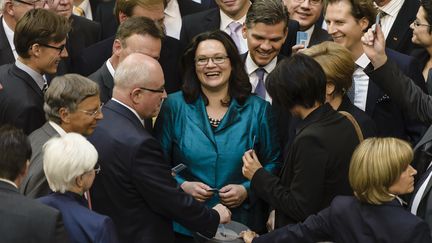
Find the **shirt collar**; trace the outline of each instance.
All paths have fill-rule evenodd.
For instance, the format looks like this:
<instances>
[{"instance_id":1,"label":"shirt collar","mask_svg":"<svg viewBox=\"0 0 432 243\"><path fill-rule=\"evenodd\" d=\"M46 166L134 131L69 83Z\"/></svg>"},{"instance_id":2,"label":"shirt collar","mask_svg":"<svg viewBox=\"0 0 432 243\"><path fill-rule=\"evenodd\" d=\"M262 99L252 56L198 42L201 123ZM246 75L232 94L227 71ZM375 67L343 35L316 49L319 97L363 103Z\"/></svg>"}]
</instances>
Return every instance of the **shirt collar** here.
<instances>
[{"instance_id":1,"label":"shirt collar","mask_svg":"<svg viewBox=\"0 0 432 243\"><path fill-rule=\"evenodd\" d=\"M170 0L168 3L168 4L164 11L165 15L172 17L176 17L179 16L180 13L178 1L176 0Z\"/></svg>"},{"instance_id":2,"label":"shirt collar","mask_svg":"<svg viewBox=\"0 0 432 243\"><path fill-rule=\"evenodd\" d=\"M137 112L132 108L120 101L114 98L111 99L116 102L125 107L135 114L135 115L139 120L143 126L143 127L145 126L144 123L144 119L141 119L141 118Z\"/></svg>"},{"instance_id":3,"label":"shirt collar","mask_svg":"<svg viewBox=\"0 0 432 243\"><path fill-rule=\"evenodd\" d=\"M259 67L252 59L250 55L250 51L249 53L248 51L245 63L245 65L248 75L250 75L258 69ZM261 67L265 69L267 73L269 73L276 67L277 61L277 55L272 61L265 66Z\"/></svg>"},{"instance_id":4,"label":"shirt collar","mask_svg":"<svg viewBox=\"0 0 432 243\"><path fill-rule=\"evenodd\" d=\"M380 10L393 17L396 17L402 7L404 0L392 0L384 6L382 7L378 7ZM413 1L411 0L406 0L409 1Z\"/></svg>"},{"instance_id":5,"label":"shirt collar","mask_svg":"<svg viewBox=\"0 0 432 243\"><path fill-rule=\"evenodd\" d=\"M7 183L13 186L18 189L18 187L14 182L7 179L1 178L0 177L0 181Z\"/></svg>"},{"instance_id":6,"label":"shirt collar","mask_svg":"<svg viewBox=\"0 0 432 243\"><path fill-rule=\"evenodd\" d=\"M16 66L23 71L30 75L32 78L37 84L41 90L42 90L46 82L42 75L31 68L23 63L18 59L17 59L15 63Z\"/></svg>"},{"instance_id":7,"label":"shirt collar","mask_svg":"<svg viewBox=\"0 0 432 243\"><path fill-rule=\"evenodd\" d=\"M7 24L4 19L5 18L2 18L2 22L5 32L7 38L12 50L15 50L14 41L13 42L14 36L14 32Z\"/></svg>"},{"instance_id":8,"label":"shirt collar","mask_svg":"<svg viewBox=\"0 0 432 243\"><path fill-rule=\"evenodd\" d=\"M235 22L240 22L238 23L242 24L244 23L246 19L246 15L242 16L239 20L236 20L232 19L221 10L220 11L221 23L220 27L222 28L219 28L223 30L227 29L229 24L234 21Z\"/></svg>"},{"instance_id":9,"label":"shirt collar","mask_svg":"<svg viewBox=\"0 0 432 243\"><path fill-rule=\"evenodd\" d=\"M110 60L109 58L106 62L106 65L108 70L112 76L113 77L114 77L115 71L115 70L112 65Z\"/></svg>"},{"instance_id":10,"label":"shirt collar","mask_svg":"<svg viewBox=\"0 0 432 243\"><path fill-rule=\"evenodd\" d=\"M85 15L84 17L88 18L89 16L92 21L93 18L91 8L91 6L89 0L83 0L80 5L77 6L79 7L84 11Z\"/></svg>"},{"instance_id":11,"label":"shirt collar","mask_svg":"<svg viewBox=\"0 0 432 243\"><path fill-rule=\"evenodd\" d=\"M60 126L56 123L52 121L49 121L49 123L56 132L61 136L63 136L67 134L61 126Z\"/></svg>"},{"instance_id":12,"label":"shirt collar","mask_svg":"<svg viewBox=\"0 0 432 243\"><path fill-rule=\"evenodd\" d=\"M368 65L370 63L370 59L367 57L365 53L364 53L355 61L356 62L354 63L363 69L365 69Z\"/></svg>"}]
</instances>

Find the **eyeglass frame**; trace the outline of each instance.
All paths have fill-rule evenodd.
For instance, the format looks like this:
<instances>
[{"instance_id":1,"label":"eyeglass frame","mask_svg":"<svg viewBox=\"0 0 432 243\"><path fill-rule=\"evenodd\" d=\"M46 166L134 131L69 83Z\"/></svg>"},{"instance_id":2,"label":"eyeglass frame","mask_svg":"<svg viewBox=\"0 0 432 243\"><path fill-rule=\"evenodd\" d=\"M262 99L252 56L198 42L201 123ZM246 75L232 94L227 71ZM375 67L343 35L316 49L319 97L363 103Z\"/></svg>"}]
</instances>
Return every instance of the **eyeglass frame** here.
<instances>
[{"instance_id":1,"label":"eyeglass frame","mask_svg":"<svg viewBox=\"0 0 432 243\"><path fill-rule=\"evenodd\" d=\"M139 89L148 91L156 93L164 93L166 91L165 88L166 87L163 87L159 89L153 89L142 87L138 87Z\"/></svg>"},{"instance_id":2,"label":"eyeglass frame","mask_svg":"<svg viewBox=\"0 0 432 243\"><path fill-rule=\"evenodd\" d=\"M32 2L28 2L21 0L13 0L19 3L21 3L29 6L33 6L33 9L36 9L36 3L38 2L42 2L42 5L40 6L41 8L45 5L47 1L45 0L36 0Z\"/></svg>"},{"instance_id":3,"label":"eyeglass frame","mask_svg":"<svg viewBox=\"0 0 432 243\"><path fill-rule=\"evenodd\" d=\"M311 5L316 6L317 6L323 2L323 0L308 0ZM305 2L307 0L294 0L294 2L299 3L301 4Z\"/></svg>"},{"instance_id":4,"label":"eyeglass frame","mask_svg":"<svg viewBox=\"0 0 432 243\"><path fill-rule=\"evenodd\" d=\"M423 26L432 27L432 25L418 23L420 22L416 19L417 20L415 20L411 23L415 26L414 27L418 28L416 27Z\"/></svg>"},{"instance_id":5,"label":"eyeglass frame","mask_svg":"<svg viewBox=\"0 0 432 243\"><path fill-rule=\"evenodd\" d=\"M101 110L104 105L104 104L102 101L100 105L95 111L91 111L78 109L76 110L82 112L94 118L100 113L102 113L102 111Z\"/></svg>"},{"instance_id":6,"label":"eyeglass frame","mask_svg":"<svg viewBox=\"0 0 432 243\"><path fill-rule=\"evenodd\" d=\"M216 55L218 56L208 57L203 57L205 56L199 57L195 57L194 60L196 65L199 66L203 66L201 67L208 65L210 59L214 64L219 65L225 63L226 59L229 59L229 56L227 55ZM216 61L215 63L215 58L221 58L221 61ZM200 61L204 61L205 59L205 63L199 63Z\"/></svg>"},{"instance_id":7,"label":"eyeglass frame","mask_svg":"<svg viewBox=\"0 0 432 243\"><path fill-rule=\"evenodd\" d=\"M66 45L64 44L58 47L53 46L48 44L41 43L37 43L40 45L48 48L55 49L59 51L58 55L60 55L65 49Z\"/></svg>"}]
</instances>

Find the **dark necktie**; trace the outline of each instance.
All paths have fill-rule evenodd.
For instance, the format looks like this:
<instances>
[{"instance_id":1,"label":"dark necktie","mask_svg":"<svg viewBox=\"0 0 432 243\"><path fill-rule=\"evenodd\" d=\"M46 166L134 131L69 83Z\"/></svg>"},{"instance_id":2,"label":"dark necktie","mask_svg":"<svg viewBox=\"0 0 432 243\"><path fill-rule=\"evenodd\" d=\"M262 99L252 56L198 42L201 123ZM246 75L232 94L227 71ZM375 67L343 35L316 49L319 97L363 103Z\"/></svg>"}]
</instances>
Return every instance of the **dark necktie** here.
<instances>
[{"instance_id":1,"label":"dark necktie","mask_svg":"<svg viewBox=\"0 0 432 243\"><path fill-rule=\"evenodd\" d=\"M256 87L255 92L258 96L265 100L266 95L266 91L264 81L264 76L265 72L266 72L264 68L258 68L255 72L258 77L258 82Z\"/></svg>"}]
</instances>

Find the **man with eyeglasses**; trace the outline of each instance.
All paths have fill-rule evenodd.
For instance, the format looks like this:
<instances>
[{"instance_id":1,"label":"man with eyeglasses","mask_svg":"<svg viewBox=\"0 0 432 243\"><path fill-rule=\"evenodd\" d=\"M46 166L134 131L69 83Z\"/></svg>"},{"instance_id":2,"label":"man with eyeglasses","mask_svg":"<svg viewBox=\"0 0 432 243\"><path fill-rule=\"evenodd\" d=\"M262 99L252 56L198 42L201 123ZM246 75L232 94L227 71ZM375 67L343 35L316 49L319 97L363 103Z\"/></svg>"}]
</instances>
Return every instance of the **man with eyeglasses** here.
<instances>
[{"instance_id":1,"label":"man with eyeglasses","mask_svg":"<svg viewBox=\"0 0 432 243\"><path fill-rule=\"evenodd\" d=\"M55 74L61 58L67 57L68 53L65 49L66 36L70 29L70 25L67 19L52 12L44 9L32 9L25 14L17 23L15 29L14 42L18 56L17 61L13 64L8 64L0 67L0 82L4 88L0 92L0 125L8 123L23 129L26 134L29 134L43 125L46 121L43 109L43 99L44 91L47 87L47 82L44 77L45 74Z\"/></svg>"},{"instance_id":2,"label":"man with eyeglasses","mask_svg":"<svg viewBox=\"0 0 432 243\"><path fill-rule=\"evenodd\" d=\"M31 9L41 8L46 7L46 0L5 0L1 1L1 10L2 16L0 26L0 65L14 63L18 56L14 43L14 32L17 22L25 13Z\"/></svg>"},{"instance_id":3,"label":"man with eyeglasses","mask_svg":"<svg viewBox=\"0 0 432 243\"><path fill-rule=\"evenodd\" d=\"M417 53L423 50L417 45L412 43L411 39L412 35L412 31L409 26L416 17L416 14L420 6L420 1L416 0L415 1L409 0L373 0L378 7L381 17L381 25L386 41L386 47L405 54L411 55L414 50Z\"/></svg>"},{"instance_id":4,"label":"man with eyeglasses","mask_svg":"<svg viewBox=\"0 0 432 243\"><path fill-rule=\"evenodd\" d=\"M36 198L47 195L51 192L47 182L43 168L43 162L42 147L51 137L64 135L71 132L78 133L84 136L88 136L92 134L98 123L103 117L101 110L103 103L100 102L99 91L98 85L92 81L86 78L76 74L68 74L54 78L46 92L44 106L45 114L48 120L43 126L31 133L29 137L33 151L27 176L24 179L20 188L20 192L25 195L32 198Z\"/></svg>"},{"instance_id":5,"label":"man with eyeglasses","mask_svg":"<svg viewBox=\"0 0 432 243\"><path fill-rule=\"evenodd\" d=\"M305 48L331 39L327 32L318 26L314 26L320 18L324 3L323 4L323 0L282 0L287 7L289 12L290 18L299 22L300 26L300 31L307 33L307 38L303 47Z\"/></svg>"},{"instance_id":6,"label":"man with eyeglasses","mask_svg":"<svg viewBox=\"0 0 432 243\"><path fill-rule=\"evenodd\" d=\"M95 131L88 139L95 147L99 154L98 161L103 169L102 173L96 178L91 189L94 211L110 216L115 223L119 237L122 242L157 242L170 243L174 242L173 219L183 225L210 238L214 236L219 223L227 223L230 219L230 212L225 206L218 204L211 210L180 189L171 174L171 161L166 161L160 144L143 126L143 120L158 116L162 101L168 96L164 90L164 78L162 68L154 58L140 53L132 53L118 67L114 75L115 82L112 99L104 106L103 110L105 118L101 121Z\"/></svg>"}]
</instances>

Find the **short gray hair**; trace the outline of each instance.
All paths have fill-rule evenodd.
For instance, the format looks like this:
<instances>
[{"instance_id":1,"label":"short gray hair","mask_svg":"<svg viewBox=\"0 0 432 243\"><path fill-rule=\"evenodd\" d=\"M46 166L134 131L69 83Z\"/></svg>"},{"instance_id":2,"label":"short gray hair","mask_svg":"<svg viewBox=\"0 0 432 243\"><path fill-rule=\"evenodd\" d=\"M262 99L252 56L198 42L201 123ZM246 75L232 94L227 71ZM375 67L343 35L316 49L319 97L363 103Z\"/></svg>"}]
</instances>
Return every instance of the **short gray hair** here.
<instances>
[{"instance_id":1,"label":"short gray hair","mask_svg":"<svg viewBox=\"0 0 432 243\"><path fill-rule=\"evenodd\" d=\"M116 70L114 75L114 79L115 87L122 89L126 89L128 88L135 87L142 84L149 79L150 74L149 72L149 68L146 67L147 62L138 56L144 54L132 53L121 62Z\"/></svg>"},{"instance_id":2,"label":"short gray hair","mask_svg":"<svg viewBox=\"0 0 432 243\"><path fill-rule=\"evenodd\" d=\"M63 107L68 109L71 113L72 112L76 111L78 104L88 97L99 95L99 88L97 84L89 79L80 75L76 74L65 74L67 75L57 77L53 79L50 85L45 94L45 98L44 109L47 120L60 124L61 122L59 111L59 109Z\"/></svg>"},{"instance_id":3,"label":"short gray hair","mask_svg":"<svg viewBox=\"0 0 432 243\"><path fill-rule=\"evenodd\" d=\"M44 155L43 160L43 168L49 185L52 191L63 193L75 186L76 177L92 170L96 164L98 159L98 154L94 146L85 138L81 135L76 133L67 133L66 135L59 137L52 137L43 147L43 151Z\"/></svg>"},{"instance_id":4,"label":"short gray hair","mask_svg":"<svg viewBox=\"0 0 432 243\"><path fill-rule=\"evenodd\" d=\"M247 28L252 28L252 24L262 23L268 25L274 25L284 21L285 24L285 31L286 33L289 19L289 15L288 11L286 7L281 0L255 0L251 5L247 13L245 23Z\"/></svg>"}]
</instances>

